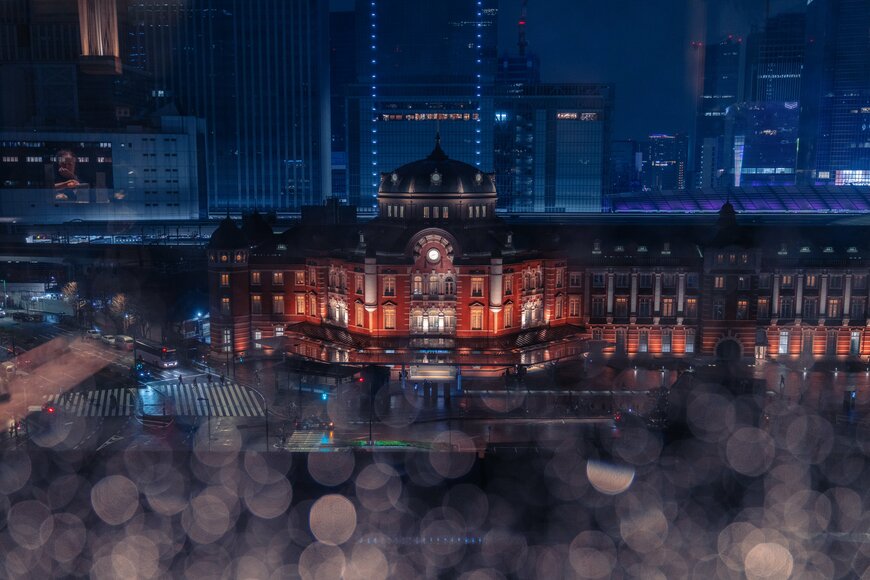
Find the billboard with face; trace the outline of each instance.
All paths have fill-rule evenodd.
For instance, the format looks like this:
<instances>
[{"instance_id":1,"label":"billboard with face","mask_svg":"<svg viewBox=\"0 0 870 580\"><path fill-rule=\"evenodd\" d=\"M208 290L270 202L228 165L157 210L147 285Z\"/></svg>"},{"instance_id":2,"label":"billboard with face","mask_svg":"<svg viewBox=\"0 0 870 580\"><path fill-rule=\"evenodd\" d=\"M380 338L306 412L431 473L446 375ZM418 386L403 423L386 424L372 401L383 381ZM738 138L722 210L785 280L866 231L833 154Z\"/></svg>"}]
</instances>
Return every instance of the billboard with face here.
<instances>
[{"instance_id":1,"label":"billboard with face","mask_svg":"<svg viewBox=\"0 0 870 580\"><path fill-rule=\"evenodd\" d=\"M107 197L107 192L113 189L112 162L112 143L102 142L20 141L2 141L0 145L0 189L48 190L55 202L76 202L81 203L94 202Z\"/></svg>"}]
</instances>

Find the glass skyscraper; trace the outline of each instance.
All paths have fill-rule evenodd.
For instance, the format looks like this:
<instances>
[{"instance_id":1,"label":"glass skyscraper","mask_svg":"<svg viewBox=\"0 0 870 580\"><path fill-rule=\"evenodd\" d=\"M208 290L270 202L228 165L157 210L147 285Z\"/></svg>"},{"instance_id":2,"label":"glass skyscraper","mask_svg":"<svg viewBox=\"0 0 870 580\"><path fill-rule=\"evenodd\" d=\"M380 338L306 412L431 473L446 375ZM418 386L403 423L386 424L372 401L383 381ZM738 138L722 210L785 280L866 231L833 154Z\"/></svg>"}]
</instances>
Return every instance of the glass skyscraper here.
<instances>
[{"instance_id":1,"label":"glass skyscraper","mask_svg":"<svg viewBox=\"0 0 870 580\"><path fill-rule=\"evenodd\" d=\"M123 44L125 65L153 77L152 96L157 104L175 105L186 114L206 118L208 131L205 142L209 212L254 209L295 210L306 204L318 204L330 191L330 169L328 7L318 0L168 0L157 2L145 0L127 0Z\"/></svg>"},{"instance_id":2,"label":"glass skyscraper","mask_svg":"<svg viewBox=\"0 0 870 580\"><path fill-rule=\"evenodd\" d=\"M348 202L364 211L374 211L380 174L427 155L432 148L436 131L440 131L443 150L453 158L476 165L485 171L492 171L492 128L491 87L495 74L497 31L497 0L445 0L441 2L409 2L402 0L358 0L356 5L357 23L357 84L351 90L347 105L348 165Z\"/></svg>"},{"instance_id":3,"label":"glass skyscraper","mask_svg":"<svg viewBox=\"0 0 870 580\"><path fill-rule=\"evenodd\" d=\"M499 192L499 207L507 211L528 212L601 212L603 190L608 184L607 174L609 155L608 149L613 96L612 86L596 84L539 84L519 87L512 85L501 86L494 100L494 157L497 188Z\"/></svg>"},{"instance_id":4,"label":"glass skyscraper","mask_svg":"<svg viewBox=\"0 0 870 580\"><path fill-rule=\"evenodd\" d=\"M806 183L831 183L837 185L870 185L870 33L870 4L865 0L816 0L807 6L807 59L801 104L801 121L799 163L802 181Z\"/></svg>"}]
</instances>

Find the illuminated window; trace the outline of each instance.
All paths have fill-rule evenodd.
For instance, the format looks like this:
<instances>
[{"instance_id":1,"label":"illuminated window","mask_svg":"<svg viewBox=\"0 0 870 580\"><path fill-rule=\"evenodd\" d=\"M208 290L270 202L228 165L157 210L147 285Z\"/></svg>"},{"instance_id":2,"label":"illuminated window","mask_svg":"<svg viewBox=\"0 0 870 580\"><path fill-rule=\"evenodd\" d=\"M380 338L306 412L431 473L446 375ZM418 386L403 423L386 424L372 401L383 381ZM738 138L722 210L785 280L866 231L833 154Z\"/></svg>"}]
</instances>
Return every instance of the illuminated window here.
<instances>
[{"instance_id":1,"label":"illuminated window","mask_svg":"<svg viewBox=\"0 0 870 580\"><path fill-rule=\"evenodd\" d=\"M504 311L504 328L511 328L513 324L513 303L505 304Z\"/></svg>"},{"instance_id":2,"label":"illuminated window","mask_svg":"<svg viewBox=\"0 0 870 580\"><path fill-rule=\"evenodd\" d=\"M297 295L295 298L295 310L297 315L305 315L306 300L304 295Z\"/></svg>"},{"instance_id":3,"label":"illuminated window","mask_svg":"<svg viewBox=\"0 0 870 580\"><path fill-rule=\"evenodd\" d=\"M309 285L314 286L316 286L317 283L316 278L316 269L313 267L309 267L308 270L308 277L307 281Z\"/></svg>"},{"instance_id":4,"label":"illuminated window","mask_svg":"<svg viewBox=\"0 0 870 580\"><path fill-rule=\"evenodd\" d=\"M686 336L685 351L688 355L695 352L695 329L686 329Z\"/></svg>"},{"instance_id":5,"label":"illuminated window","mask_svg":"<svg viewBox=\"0 0 870 580\"><path fill-rule=\"evenodd\" d=\"M430 208L427 206L426 205L423 209L423 217L424 219L428 219L430 216Z\"/></svg>"},{"instance_id":6,"label":"illuminated window","mask_svg":"<svg viewBox=\"0 0 870 580\"><path fill-rule=\"evenodd\" d=\"M396 310L395 306L391 305L384 306L384 329L396 329Z\"/></svg>"},{"instance_id":7,"label":"illuminated window","mask_svg":"<svg viewBox=\"0 0 870 580\"><path fill-rule=\"evenodd\" d=\"M280 337L284 335L284 326L276 326L274 330L275 330L275 335L276 337Z\"/></svg>"},{"instance_id":8,"label":"illuminated window","mask_svg":"<svg viewBox=\"0 0 870 580\"><path fill-rule=\"evenodd\" d=\"M748 302L746 299L738 300L737 305L736 316L737 320L744 320L747 318L748 310Z\"/></svg>"},{"instance_id":9,"label":"illuminated window","mask_svg":"<svg viewBox=\"0 0 870 580\"><path fill-rule=\"evenodd\" d=\"M769 298L759 298L757 305L757 319L765 319L769 318Z\"/></svg>"},{"instance_id":10,"label":"illuminated window","mask_svg":"<svg viewBox=\"0 0 870 580\"><path fill-rule=\"evenodd\" d=\"M783 288L791 288L793 285L793 276L789 275L783 275L781 280L781 284Z\"/></svg>"},{"instance_id":11,"label":"illuminated window","mask_svg":"<svg viewBox=\"0 0 870 580\"><path fill-rule=\"evenodd\" d=\"M483 297L483 285L484 283L483 278L477 277L471 278L471 296L476 297Z\"/></svg>"},{"instance_id":12,"label":"illuminated window","mask_svg":"<svg viewBox=\"0 0 870 580\"><path fill-rule=\"evenodd\" d=\"M412 292L414 296L418 296L422 295L423 291L423 281L422 276L416 274L413 278L412 287Z\"/></svg>"},{"instance_id":13,"label":"illuminated window","mask_svg":"<svg viewBox=\"0 0 870 580\"><path fill-rule=\"evenodd\" d=\"M448 219L448 206L444 206L443 208L442 206L442 218L444 219Z\"/></svg>"},{"instance_id":14,"label":"illuminated window","mask_svg":"<svg viewBox=\"0 0 870 580\"><path fill-rule=\"evenodd\" d=\"M858 356L860 353L860 345L861 331L852 331L850 335L850 347L849 354L853 356Z\"/></svg>"},{"instance_id":15,"label":"illuminated window","mask_svg":"<svg viewBox=\"0 0 870 580\"><path fill-rule=\"evenodd\" d=\"M471 330L482 330L483 322L483 308L478 306L479 307L472 307L471 312Z\"/></svg>"},{"instance_id":16,"label":"illuminated window","mask_svg":"<svg viewBox=\"0 0 870 580\"><path fill-rule=\"evenodd\" d=\"M298 285L304 285L305 283L305 275L304 271L297 271L294 273L295 279L295 284Z\"/></svg>"},{"instance_id":17,"label":"illuminated window","mask_svg":"<svg viewBox=\"0 0 870 580\"><path fill-rule=\"evenodd\" d=\"M789 331L785 330L780 332L780 338L778 348L778 354L788 354Z\"/></svg>"},{"instance_id":18,"label":"illuminated window","mask_svg":"<svg viewBox=\"0 0 870 580\"><path fill-rule=\"evenodd\" d=\"M806 288L812 289L817 287L817 276L813 274L807 274L805 280L805 284Z\"/></svg>"},{"instance_id":19,"label":"illuminated window","mask_svg":"<svg viewBox=\"0 0 870 580\"><path fill-rule=\"evenodd\" d=\"M361 275L356 275L355 278L355 289L356 287L355 293L360 295L363 294L363 276Z\"/></svg>"},{"instance_id":20,"label":"illuminated window","mask_svg":"<svg viewBox=\"0 0 870 580\"><path fill-rule=\"evenodd\" d=\"M638 348L638 352L643 353L649 352L649 330L640 330L639 333Z\"/></svg>"},{"instance_id":21,"label":"illuminated window","mask_svg":"<svg viewBox=\"0 0 870 580\"><path fill-rule=\"evenodd\" d=\"M252 295L251 300L251 310L252 314L262 314L262 299L260 295Z\"/></svg>"},{"instance_id":22,"label":"illuminated window","mask_svg":"<svg viewBox=\"0 0 870 580\"><path fill-rule=\"evenodd\" d=\"M576 317L580 316L580 303L579 299L569 299L569 316Z\"/></svg>"},{"instance_id":23,"label":"illuminated window","mask_svg":"<svg viewBox=\"0 0 870 580\"><path fill-rule=\"evenodd\" d=\"M509 275L505 277L504 282L504 294L507 295L511 295L512 293L512 276Z\"/></svg>"},{"instance_id":24,"label":"illuminated window","mask_svg":"<svg viewBox=\"0 0 870 580\"><path fill-rule=\"evenodd\" d=\"M230 302L230 297L221 297L221 315L228 315L231 313Z\"/></svg>"},{"instance_id":25,"label":"illuminated window","mask_svg":"<svg viewBox=\"0 0 870 580\"><path fill-rule=\"evenodd\" d=\"M223 352L231 352L232 348L232 331L229 329L224 329L222 333L223 345Z\"/></svg>"},{"instance_id":26,"label":"illuminated window","mask_svg":"<svg viewBox=\"0 0 870 580\"><path fill-rule=\"evenodd\" d=\"M230 278L229 274L225 273L221 273L223 274L220 274L220 283L221 287L229 287L230 283Z\"/></svg>"},{"instance_id":27,"label":"illuminated window","mask_svg":"<svg viewBox=\"0 0 870 580\"><path fill-rule=\"evenodd\" d=\"M557 296L555 300L555 318L560 320L563 316L564 302L563 296Z\"/></svg>"},{"instance_id":28,"label":"illuminated window","mask_svg":"<svg viewBox=\"0 0 870 580\"><path fill-rule=\"evenodd\" d=\"M715 276L714 279L714 288L719 289L724 289L725 287L725 277L723 276Z\"/></svg>"},{"instance_id":29,"label":"illuminated window","mask_svg":"<svg viewBox=\"0 0 870 580\"><path fill-rule=\"evenodd\" d=\"M674 299L675 298L669 297L662 299L661 312L661 316L667 318L675 316Z\"/></svg>"},{"instance_id":30,"label":"illuminated window","mask_svg":"<svg viewBox=\"0 0 870 580\"><path fill-rule=\"evenodd\" d=\"M395 296L395 276L385 276L383 279L383 296Z\"/></svg>"},{"instance_id":31,"label":"illuminated window","mask_svg":"<svg viewBox=\"0 0 870 580\"><path fill-rule=\"evenodd\" d=\"M309 298L309 309L308 316L317 316L318 309L317 298L313 293Z\"/></svg>"},{"instance_id":32,"label":"illuminated window","mask_svg":"<svg viewBox=\"0 0 870 580\"><path fill-rule=\"evenodd\" d=\"M284 314L284 296L280 295L274 295L272 300L273 314Z\"/></svg>"},{"instance_id":33,"label":"illuminated window","mask_svg":"<svg viewBox=\"0 0 870 580\"><path fill-rule=\"evenodd\" d=\"M445 278L445 295L455 295L455 285L454 281L452 277Z\"/></svg>"},{"instance_id":34,"label":"illuminated window","mask_svg":"<svg viewBox=\"0 0 870 580\"><path fill-rule=\"evenodd\" d=\"M748 290L750 287L750 277L746 276L739 276L737 280L737 286L738 290Z\"/></svg>"},{"instance_id":35,"label":"illuminated window","mask_svg":"<svg viewBox=\"0 0 870 580\"><path fill-rule=\"evenodd\" d=\"M363 304L358 301L355 305L355 323L357 327L363 327L365 319L364 308Z\"/></svg>"},{"instance_id":36,"label":"illuminated window","mask_svg":"<svg viewBox=\"0 0 870 580\"><path fill-rule=\"evenodd\" d=\"M662 330L662 340L661 353L671 353L672 349L672 330L668 329Z\"/></svg>"},{"instance_id":37,"label":"illuminated window","mask_svg":"<svg viewBox=\"0 0 870 580\"><path fill-rule=\"evenodd\" d=\"M253 338L255 342L255 349L262 349L262 343L258 342L258 341L262 340L262 331L258 329L253 331Z\"/></svg>"},{"instance_id":38,"label":"illuminated window","mask_svg":"<svg viewBox=\"0 0 870 580\"><path fill-rule=\"evenodd\" d=\"M272 279L272 285L277 286L281 286L285 283L284 282L283 272L273 272Z\"/></svg>"},{"instance_id":39,"label":"illuminated window","mask_svg":"<svg viewBox=\"0 0 870 580\"><path fill-rule=\"evenodd\" d=\"M827 316L830 318L840 318L842 313L841 308L841 300L838 298L832 298L828 300L828 312Z\"/></svg>"},{"instance_id":40,"label":"illuminated window","mask_svg":"<svg viewBox=\"0 0 870 580\"><path fill-rule=\"evenodd\" d=\"M698 310L697 309L697 298L691 297L686 298L684 316L687 318L696 318Z\"/></svg>"},{"instance_id":41,"label":"illuminated window","mask_svg":"<svg viewBox=\"0 0 870 580\"><path fill-rule=\"evenodd\" d=\"M468 211L469 215L468 216L469 218L473 218L474 216L474 211L473 206L468 205Z\"/></svg>"}]
</instances>

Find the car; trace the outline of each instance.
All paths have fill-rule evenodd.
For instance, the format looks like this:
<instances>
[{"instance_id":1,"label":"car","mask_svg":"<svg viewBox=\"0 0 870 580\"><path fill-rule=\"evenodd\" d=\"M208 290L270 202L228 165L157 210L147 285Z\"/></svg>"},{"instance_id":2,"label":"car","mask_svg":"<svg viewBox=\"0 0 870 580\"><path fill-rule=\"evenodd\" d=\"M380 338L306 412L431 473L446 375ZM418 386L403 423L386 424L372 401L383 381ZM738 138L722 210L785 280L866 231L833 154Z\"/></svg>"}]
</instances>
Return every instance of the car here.
<instances>
[{"instance_id":1,"label":"car","mask_svg":"<svg viewBox=\"0 0 870 580\"><path fill-rule=\"evenodd\" d=\"M105 344L110 346L114 346L115 340L115 336L113 335L102 335L101 337L101 341Z\"/></svg>"},{"instance_id":2,"label":"car","mask_svg":"<svg viewBox=\"0 0 870 580\"><path fill-rule=\"evenodd\" d=\"M130 373L132 378L140 382L147 382L152 379L152 375L151 371L147 368L143 362L138 361L130 368Z\"/></svg>"},{"instance_id":3,"label":"car","mask_svg":"<svg viewBox=\"0 0 870 580\"><path fill-rule=\"evenodd\" d=\"M131 336L123 335L116 335L114 338L114 344L115 348L122 350L126 350L131 351L134 347L134 340Z\"/></svg>"},{"instance_id":4,"label":"car","mask_svg":"<svg viewBox=\"0 0 870 580\"><path fill-rule=\"evenodd\" d=\"M327 418L323 418L313 415L303 419L296 419L295 426L296 430L334 430L334 422Z\"/></svg>"},{"instance_id":5,"label":"car","mask_svg":"<svg viewBox=\"0 0 870 580\"><path fill-rule=\"evenodd\" d=\"M86 338L96 340L101 338L101 333L99 330L93 329L88 329L85 335Z\"/></svg>"},{"instance_id":6,"label":"car","mask_svg":"<svg viewBox=\"0 0 870 580\"><path fill-rule=\"evenodd\" d=\"M5 310L1 309L0 310L0 318L5 318L7 314Z\"/></svg>"}]
</instances>

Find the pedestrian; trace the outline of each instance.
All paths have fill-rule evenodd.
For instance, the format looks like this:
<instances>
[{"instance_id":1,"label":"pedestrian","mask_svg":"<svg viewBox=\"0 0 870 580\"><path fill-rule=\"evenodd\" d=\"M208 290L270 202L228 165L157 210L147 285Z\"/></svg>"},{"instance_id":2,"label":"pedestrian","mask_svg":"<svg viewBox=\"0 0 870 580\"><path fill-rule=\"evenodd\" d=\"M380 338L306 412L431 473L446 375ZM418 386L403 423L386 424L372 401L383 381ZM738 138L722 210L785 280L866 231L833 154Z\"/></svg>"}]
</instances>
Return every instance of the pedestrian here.
<instances>
[{"instance_id":1,"label":"pedestrian","mask_svg":"<svg viewBox=\"0 0 870 580\"><path fill-rule=\"evenodd\" d=\"M193 382L193 387L196 388L198 386L197 377L194 377Z\"/></svg>"},{"instance_id":2,"label":"pedestrian","mask_svg":"<svg viewBox=\"0 0 870 580\"><path fill-rule=\"evenodd\" d=\"M781 377L779 385L779 392L780 396L782 396L784 392L785 384L785 378L784 373Z\"/></svg>"},{"instance_id":3,"label":"pedestrian","mask_svg":"<svg viewBox=\"0 0 870 580\"><path fill-rule=\"evenodd\" d=\"M212 376L209 372L209 374L207 374L207 382L208 386L211 386L212 382Z\"/></svg>"},{"instance_id":4,"label":"pedestrian","mask_svg":"<svg viewBox=\"0 0 870 580\"><path fill-rule=\"evenodd\" d=\"M221 373L220 378L220 385L223 386L224 386L225 382L225 377L223 373Z\"/></svg>"},{"instance_id":5,"label":"pedestrian","mask_svg":"<svg viewBox=\"0 0 870 580\"><path fill-rule=\"evenodd\" d=\"M110 413L116 411L118 408L118 400L115 394L113 393L111 394L110 395Z\"/></svg>"},{"instance_id":6,"label":"pedestrian","mask_svg":"<svg viewBox=\"0 0 870 580\"><path fill-rule=\"evenodd\" d=\"M182 375L179 375L178 378L178 382L179 386L184 386L184 383Z\"/></svg>"}]
</instances>

